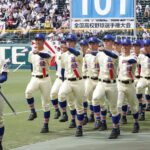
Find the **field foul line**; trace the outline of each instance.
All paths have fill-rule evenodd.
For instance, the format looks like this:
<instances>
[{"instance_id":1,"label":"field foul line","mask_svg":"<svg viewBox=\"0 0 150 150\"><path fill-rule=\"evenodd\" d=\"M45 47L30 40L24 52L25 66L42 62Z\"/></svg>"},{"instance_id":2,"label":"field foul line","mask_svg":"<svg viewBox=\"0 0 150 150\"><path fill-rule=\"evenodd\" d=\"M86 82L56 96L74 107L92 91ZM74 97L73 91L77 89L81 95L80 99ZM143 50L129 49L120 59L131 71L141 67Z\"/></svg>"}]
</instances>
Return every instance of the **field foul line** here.
<instances>
[{"instance_id":1,"label":"field foul line","mask_svg":"<svg viewBox=\"0 0 150 150\"><path fill-rule=\"evenodd\" d=\"M25 111L16 112L17 115L20 114L32 112L29 110ZM4 116L9 116L14 115L14 113L4 113ZM36 109L37 112L42 111L44 110L42 109ZM50 107L50 110L55 109L52 107Z\"/></svg>"},{"instance_id":2,"label":"field foul line","mask_svg":"<svg viewBox=\"0 0 150 150\"><path fill-rule=\"evenodd\" d=\"M30 111L29 109L28 111L24 111L16 112L17 116L18 114L29 113ZM5 113L4 116L9 116L14 115L14 113ZM37 111L38 112L43 110L41 109L39 109L35 111Z\"/></svg>"}]
</instances>

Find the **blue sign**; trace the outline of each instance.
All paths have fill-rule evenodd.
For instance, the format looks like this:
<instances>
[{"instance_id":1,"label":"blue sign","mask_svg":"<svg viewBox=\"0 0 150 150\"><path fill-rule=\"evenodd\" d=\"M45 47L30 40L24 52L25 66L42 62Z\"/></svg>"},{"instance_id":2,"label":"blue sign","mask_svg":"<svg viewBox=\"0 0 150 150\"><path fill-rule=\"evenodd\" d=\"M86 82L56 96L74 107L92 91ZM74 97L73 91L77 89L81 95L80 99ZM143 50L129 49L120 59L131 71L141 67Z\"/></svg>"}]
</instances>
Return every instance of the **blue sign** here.
<instances>
[{"instance_id":1,"label":"blue sign","mask_svg":"<svg viewBox=\"0 0 150 150\"><path fill-rule=\"evenodd\" d=\"M115 19L128 18L134 18L134 9L135 7L134 0L72 0L71 5L71 18L74 19L79 19L90 18L88 19L101 18L99 19L103 18L107 19L112 18L110 19L117 18Z\"/></svg>"}]
</instances>

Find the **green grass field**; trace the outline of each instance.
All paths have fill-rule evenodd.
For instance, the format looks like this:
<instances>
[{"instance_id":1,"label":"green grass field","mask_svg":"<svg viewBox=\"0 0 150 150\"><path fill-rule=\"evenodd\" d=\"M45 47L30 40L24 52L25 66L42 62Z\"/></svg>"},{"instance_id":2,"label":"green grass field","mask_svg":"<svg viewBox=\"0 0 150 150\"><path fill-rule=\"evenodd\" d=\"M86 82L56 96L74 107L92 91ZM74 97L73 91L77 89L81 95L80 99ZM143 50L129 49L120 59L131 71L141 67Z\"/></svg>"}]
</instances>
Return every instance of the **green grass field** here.
<instances>
[{"instance_id":1,"label":"green grass field","mask_svg":"<svg viewBox=\"0 0 150 150\"><path fill-rule=\"evenodd\" d=\"M35 98L35 105L37 110L39 110L38 113L38 118L31 122L27 121L28 116L29 114L27 104L25 98L24 93L26 86L30 79L30 71L28 70L20 70L14 73L11 69L9 75L8 81L3 85L2 86L2 90L5 95L13 106L15 108L16 112L21 112L16 116L11 114L11 110L9 109L7 105L5 105L5 114L4 118L5 122L5 134L3 142L3 144L6 150L37 142L49 140L61 137L72 135L75 133L75 129L68 129L69 121L65 123L61 123L57 120L53 120L54 113L54 109L53 109L51 104L50 103L51 111L51 118L49 127L51 131L47 134L41 134L40 132L41 128L43 125L43 114L41 110L41 103L40 94L41 93L37 92L34 94ZM150 113L146 113L146 121L140 123L141 125L141 130L140 132L150 131ZM131 131L132 127L132 121L131 116L128 116L128 125L122 126L121 127L122 130L127 131ZM84 127L84 131L92 131L93 129L93 124L89 124L85 126ZM52 71L50 73L52 77L53 82L55 78L55 73L56 72ZM111 128L110 119L108 116L108 125L109 129Z\"/></svg>"}]
</instances>

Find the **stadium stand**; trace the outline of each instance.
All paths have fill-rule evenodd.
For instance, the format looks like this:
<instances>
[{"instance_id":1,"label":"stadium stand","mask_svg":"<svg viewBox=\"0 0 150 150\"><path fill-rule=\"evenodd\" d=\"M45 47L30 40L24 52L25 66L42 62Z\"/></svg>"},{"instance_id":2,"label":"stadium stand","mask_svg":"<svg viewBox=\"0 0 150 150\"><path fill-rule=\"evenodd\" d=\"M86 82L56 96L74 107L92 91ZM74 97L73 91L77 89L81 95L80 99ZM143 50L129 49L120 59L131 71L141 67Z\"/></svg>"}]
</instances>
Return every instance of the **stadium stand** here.
<instances>
[{"instance_id":1,"label":"stadium stand","mask_svg":"<svg viewBox=\"0 0 150 150\"><path fill-rule=\"evenodd\" d=\"M0 3L0 22L4 22L5 24L5 32L2 32L2 29L0 29L0 41L2 42L6 42L6 38L8 42L13 41L13 42L17 41L26 42L31 40L35 32L33 31L38 30L44 31L47 35L48 34L52 31L60 32L61 30L59 29L69 29L69 23L70 11L69 0L1 0ZM137 28L141 27L144 28L150 28L150 5L149 0L137 0L137 4L136 8L137 18L138 23L137 24ZM132 35L133 33L132 31L124 30L123 32L121 31L114 32L112 31L114 34L127 34ZM144 29L143 31L138 31L138 35L141 39L145 33ZM104 31L101 31L97 33L99 37L103 37ZM90 33L84 33L84 35L90 35ZM46 31L49 30L49 32Z\"/></svg>"}]
</instances>

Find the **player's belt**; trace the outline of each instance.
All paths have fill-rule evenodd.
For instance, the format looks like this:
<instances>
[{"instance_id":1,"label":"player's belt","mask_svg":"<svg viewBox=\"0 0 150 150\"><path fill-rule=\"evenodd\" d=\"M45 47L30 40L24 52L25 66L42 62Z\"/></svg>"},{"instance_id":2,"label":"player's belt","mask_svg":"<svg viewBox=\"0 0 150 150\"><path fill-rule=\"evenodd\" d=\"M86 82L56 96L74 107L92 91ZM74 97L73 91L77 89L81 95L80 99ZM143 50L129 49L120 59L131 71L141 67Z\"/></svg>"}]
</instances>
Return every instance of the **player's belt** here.
<instances>
[{"instance_id":1,"label":"player's belt","mask_svg":"<svg viewBox=\"0 0 150 150\"><path fill-rule=\"evenodd\" d=\"M124 84L130 84L134 82L134 80L120 80L118 81Z\"/></svg>"},{"instance_id":2,"label":"player's belt","mask_svg":"<svg viewBox=\"0 0 150 150\"><path fill-rule=\"evenodd\" d=\"M46 76L40 75L32 75L33 77L40 78L40 79L43 78L50 76L47 74Z\"/></svg>"},{"instance_id":3,"label":"player's belt","mask_svg":"<svg viewBox=\"0 0 150 150\"><path fill-rule=\"evenodd\" d=\"M116 80L105 80L99 79L99 81L107 83L116 83Z\"/></svg>"},{"instance_id":4,"label":"player's belt","mask_svg":"<svg viewBox=\"0 0 150 150\"><path fill-rule=\"evenodd\" d=\"M87 76L83 76L83 79L87 79L88 77Z\"/></svg>"},{"instance_id":5,"label":"player's belt","mask_svg":"<svg viewBox=\"0 0 150 150\"><path fill-rule=\"evenodd\" d=\"M59 79L63 80L62 76L61 78L60 76ZM66 78L63 79L66 80Z\"/></svg>"},{"instance_id":6,"label":"player's belt","mask_svg":"<svg viewBox=\"0 0 150 150\"><path fill-rule=\"evenodd\" d=\"M67 80L71 81L75 81L83 79L81 77L79 78L67 78Z\"/></svg>"},{"instance_id":7,"label":"player's belt","mask_svg":"<svg viewBox=\"0 0 150 150\"><path fill-rule=\"evenodd\" d=\"M150 77L141 77L149 80L150 80Z\"/></svg>"},{"instance_id":8,"label":"player's belt","mask_svg":"<svg viewBox=\"0 0 150 150\"><path fill-rule=\"evenodd\" d=\"M86 77L89 78L93 80L98 80L98 77L88 77L90 76Z\"/></svg>"},{"instance_id":9,"label":"player's belt","mask_svg":"<svg viewBox=\"0 0 150 150\"><path fill-rule=\"evenodd\" d=\"M141 76L135 76L135 78L139 79Z\"/></svg>"}]
</instances>

